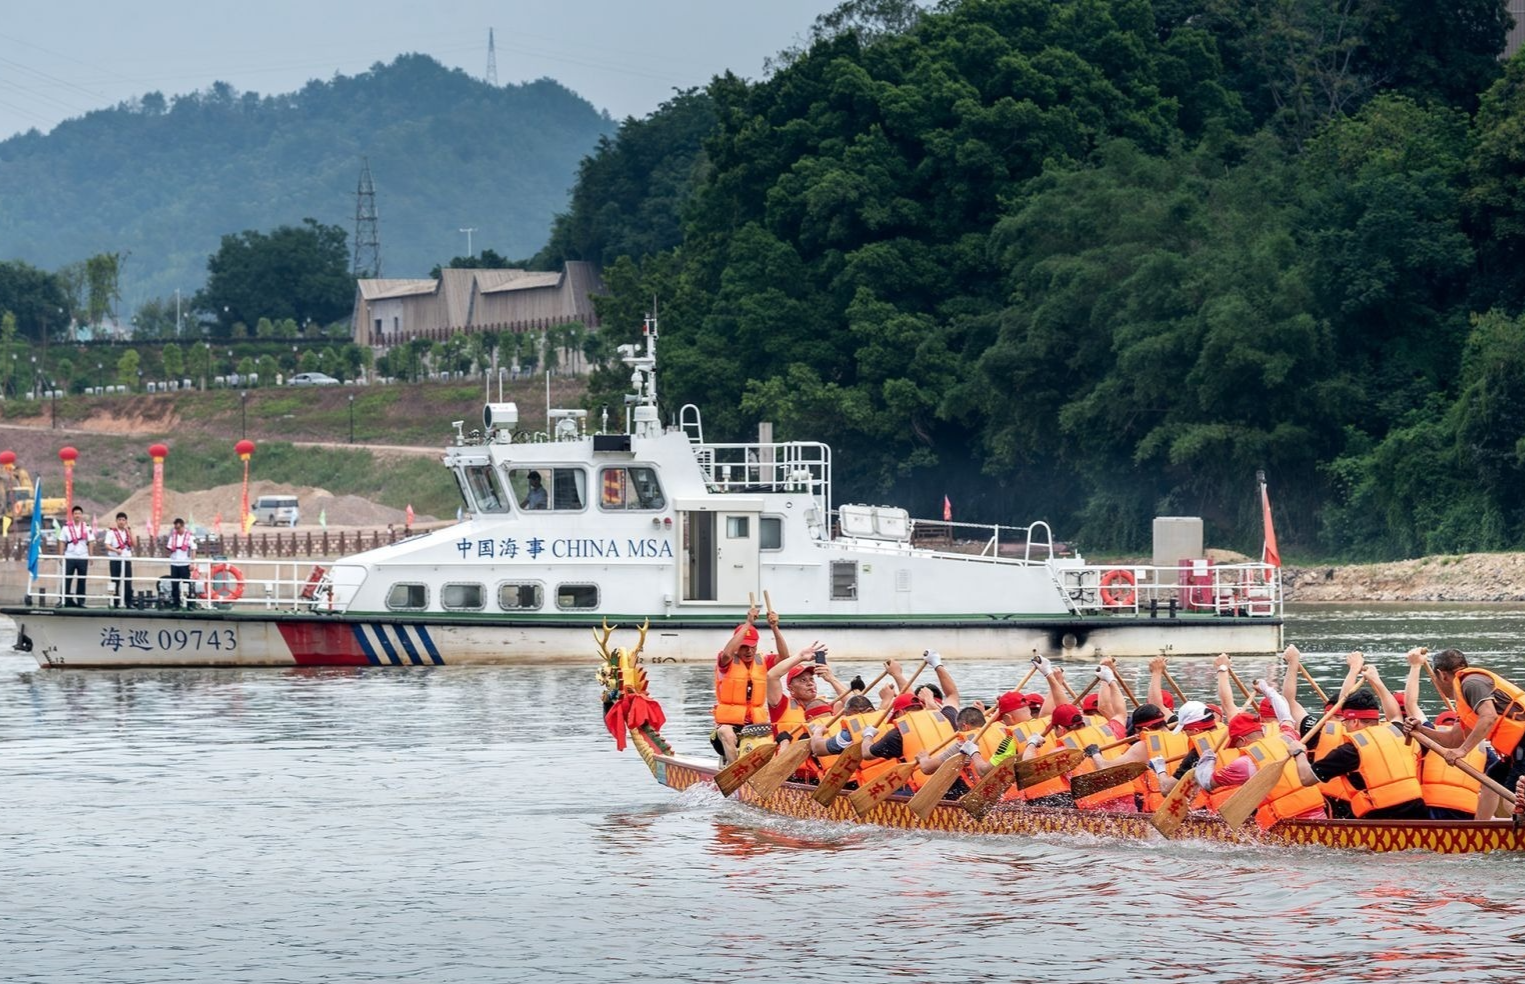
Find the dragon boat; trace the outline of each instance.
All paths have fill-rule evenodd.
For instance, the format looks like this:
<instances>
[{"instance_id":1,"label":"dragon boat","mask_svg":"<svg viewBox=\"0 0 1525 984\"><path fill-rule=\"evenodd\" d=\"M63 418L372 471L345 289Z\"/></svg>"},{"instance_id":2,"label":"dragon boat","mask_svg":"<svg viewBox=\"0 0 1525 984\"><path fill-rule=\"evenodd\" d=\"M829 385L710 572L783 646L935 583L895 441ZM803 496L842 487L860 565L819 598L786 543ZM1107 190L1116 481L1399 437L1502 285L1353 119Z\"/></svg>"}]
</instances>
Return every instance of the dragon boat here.
<instances>
[{"instance_id":1,"label":"dragon boat","mask_svg":"<svg viewBox=\"0 0 1525 984\"><path fill-rule=\"evenodd\" d=\"M763 798L744 782L733 793L740 802L771 815L798 820L821 820L885 828L986 836L1080 835L1143 841L1163 839L1147 813L1128 814L1004 804L978 819L952 799L943 800L924 819L910 809L910 795L894 794L860 818L844 793L825 808L814 800L815 784L789 780ZM1215 815L1192 813L1173 833L1179 839L1259 846L1301 845L1380 852L1416 850L1442 854L1525 853L1525 827L1518 820L1454 821L1284 820L1264 831L1253 824L1233 828ZM659 783L680 792L696 785L713 787L721 767L713 756L692 757L678 754L660 732L667 720L659 702L650 696L641 654L645 639L644 626L639 644L630 649L607 646L614 630L606 625L599 642L601 661L598 672L605 722L620 751L631 745Z\"/></svg>"}]
</instances>

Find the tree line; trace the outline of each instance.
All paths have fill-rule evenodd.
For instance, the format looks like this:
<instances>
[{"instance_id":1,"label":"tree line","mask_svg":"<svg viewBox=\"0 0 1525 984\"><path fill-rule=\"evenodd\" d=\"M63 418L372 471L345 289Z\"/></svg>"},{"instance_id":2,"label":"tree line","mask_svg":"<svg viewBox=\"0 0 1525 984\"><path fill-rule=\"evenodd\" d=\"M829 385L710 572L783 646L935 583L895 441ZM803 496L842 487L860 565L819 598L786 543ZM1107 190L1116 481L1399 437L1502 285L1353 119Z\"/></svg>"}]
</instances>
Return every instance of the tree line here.
<instances>
[{"instance_id":1,"label":"tree line","mask_svg":"<svg viewBox=\"0 0 1525 984\"><path fill-rule=\"evenodd\" d=\"M583 163L572 199L539 261L606 260L603 331L633 337L654 296L661 306L664 389L671 404L700 403L709 433L738 440L768 419L782 437L831 441L840 502L889 497L933 515L947 494L960 520L1043 520L1092 550L1146 547L1154 515L1203 515L1213 540L1259 554L1255 470L1268 471L1283 545L1305 553L1362 559L1525 545L1525 62L1500 59L1510 21L1504 0L953 0L927 12L900 0L852 0L817 22L809 38L755 83L727 74L624 126ZM624 386L620 369L596 376L589 404L605 403Z\"/></svg>"}]
</instances>

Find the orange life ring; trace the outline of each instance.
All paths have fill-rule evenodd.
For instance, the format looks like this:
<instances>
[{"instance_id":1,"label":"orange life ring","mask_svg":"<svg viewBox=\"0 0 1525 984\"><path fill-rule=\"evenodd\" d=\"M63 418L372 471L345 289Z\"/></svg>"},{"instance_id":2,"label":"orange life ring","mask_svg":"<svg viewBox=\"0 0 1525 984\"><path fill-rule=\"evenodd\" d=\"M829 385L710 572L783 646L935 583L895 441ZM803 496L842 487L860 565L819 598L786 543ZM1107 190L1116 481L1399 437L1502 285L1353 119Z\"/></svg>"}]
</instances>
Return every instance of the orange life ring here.
<instances>
[{"instance_id":1,"label":"orange life ring","mask_svg":"<svg viewBox=\"0 0 1525 984\"><path fill-rule=\"evenodd\" d=\"M230 602L235 601L243 595L245 587L245 578L242 572L235 566L225 563L219 563L211 568L208 575L207 588L208 598L215 603ZM216 582L220 574L232 579L232 587L226 591L219 590Z\"/></svg>"},{"instance_id":2,"label":"orange life ring","mask_svg":"<svg viewBox=\"0 0 1525 984\"><path fill-rule=\"evenodd\" d=\"M1124 569L1113 569L1104 573L1100 580L1100 598L1106 607L1132 607L1137 601L1136 580L1131 571ZM1113 591L1112 586L1120 583L1128 585L1126 590Z\"/></svg>"}]
</instances>

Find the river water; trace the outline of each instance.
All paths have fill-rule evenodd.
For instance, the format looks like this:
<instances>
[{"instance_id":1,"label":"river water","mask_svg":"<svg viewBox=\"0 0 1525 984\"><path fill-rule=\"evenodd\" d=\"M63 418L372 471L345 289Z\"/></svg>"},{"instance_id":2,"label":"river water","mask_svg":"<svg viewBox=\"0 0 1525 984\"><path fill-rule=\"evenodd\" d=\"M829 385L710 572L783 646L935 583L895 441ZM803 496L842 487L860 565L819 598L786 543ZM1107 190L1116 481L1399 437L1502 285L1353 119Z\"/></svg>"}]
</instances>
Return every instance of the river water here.
<instances>
[{"instance_id":1,"label":"river water","mask_svg":"<svg viewBox=\"0 0 1525 984\"><path fill-rule=\"evenodd\" d=\"M9 652L10 630L0 638L0 978L7 982L568 981L780 981L803 973L841 981L1482 981L1518 979L1525 964L1525 858L1386 855L1180 843L933 835L779 820L698 789L680 795L657 785L633 752L617 753L598 716L594 668L411 668L332 671L38 671L29 657ZM1398 686L1408 645L1459 646L1477 663L1525 680L1525 609L1387 607L1382 609L1304 608L1289 613L1288 630L1327 689L1343 672L1343 652L1362 647ZM700 750L711 696L707 666L652 667L651 690L669 712L668 736L680 751ZM1015 682L1009 667L961 664L945 653L967 696L989 696ZM1188 692L1203 693L1213 676L1204 664L1177 660L1172 670Z\"/></svg>"}]
</instances>

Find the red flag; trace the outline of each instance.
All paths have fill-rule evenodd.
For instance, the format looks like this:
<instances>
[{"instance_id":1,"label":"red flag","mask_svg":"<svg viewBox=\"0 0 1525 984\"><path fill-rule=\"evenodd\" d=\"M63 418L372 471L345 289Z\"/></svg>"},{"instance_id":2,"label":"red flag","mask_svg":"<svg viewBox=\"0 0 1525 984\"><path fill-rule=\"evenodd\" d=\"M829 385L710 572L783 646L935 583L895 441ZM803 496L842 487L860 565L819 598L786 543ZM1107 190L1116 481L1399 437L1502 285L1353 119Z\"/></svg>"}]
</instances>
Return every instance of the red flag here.
<instances>
[{"instance_id":1,"label":"red flag","mask_svg":"<svg viewBox=\"0 0 1525 984\"><path fill-rule=\"evenodd\" d=\"M951 502L947 495L945 494L943 508L943 517L944 521L951 521L952 517L952 511Z\"/></svg>"},{"instance_id":2,"label":"red flag","mask_svg":"<svg viewBox=\"0 0 1525 984\"><path fill-rule=\"evenodd\" d=\"M412 506L409 503L406 508L405 515L406 526L411 527L414 521L414 511Z\"/></svg>"},{"instance_id":3,"label":"red flag","mask_svg":"<svg viewBox=\"0 0 1525 984\"><path fill-rule=\"evenodd\" d=\"M1264 533L1263 562L1279 568L1281 564L1273 523L1266 484L1262 480L1261 485Z\"/></svg>"}]
</instances>

